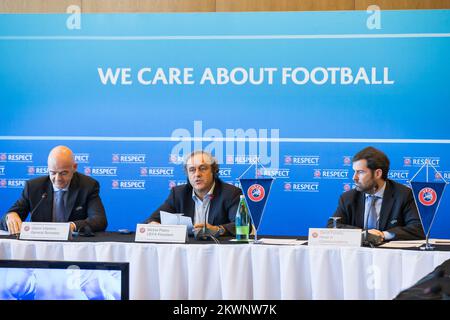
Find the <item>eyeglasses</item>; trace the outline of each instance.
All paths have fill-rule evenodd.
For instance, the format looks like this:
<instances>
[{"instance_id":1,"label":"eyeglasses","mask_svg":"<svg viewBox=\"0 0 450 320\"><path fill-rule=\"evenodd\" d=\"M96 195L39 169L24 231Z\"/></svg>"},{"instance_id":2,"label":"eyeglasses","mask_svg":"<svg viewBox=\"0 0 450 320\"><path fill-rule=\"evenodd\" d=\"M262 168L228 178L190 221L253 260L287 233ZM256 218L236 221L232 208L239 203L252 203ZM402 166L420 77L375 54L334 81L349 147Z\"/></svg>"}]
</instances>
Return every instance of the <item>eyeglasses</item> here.
<instances>
[{"instance_id":1,"label":"eyeglasses","mask_svg":"<svg viewBox=\"0 0 450 320\"><path fill-rule=\"evenodd\" d=\"M210 169L210 166L206 165L201 165L197 167L192 166L187 169L188 173L191 174L195 174L197 170L198 169L201 173L205 173L206 172Z\"/></svg>"}]
</instances>

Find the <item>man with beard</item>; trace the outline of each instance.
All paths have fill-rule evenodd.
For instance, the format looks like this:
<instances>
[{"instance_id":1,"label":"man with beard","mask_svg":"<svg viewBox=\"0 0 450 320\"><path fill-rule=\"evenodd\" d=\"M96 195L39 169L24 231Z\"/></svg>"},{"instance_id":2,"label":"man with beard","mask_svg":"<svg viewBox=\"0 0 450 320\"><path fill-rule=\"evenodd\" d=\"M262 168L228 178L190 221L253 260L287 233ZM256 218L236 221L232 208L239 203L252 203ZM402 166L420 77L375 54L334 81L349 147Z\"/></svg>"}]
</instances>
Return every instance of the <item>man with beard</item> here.
<instances>
[{"instance_id":1,"label":"man with beard","mask_svg":"<svg viewBox=\"0 0 450 320\"><path fill-rule=\"evenodd\" d=\"M353 228L368 229L369 234L383 241L394 240L409 240L424 239L425 237L411 189L387 178L390 164L389 160L383 152L372 147L367 147L356 154L352 160L354 173L353 178L356 188L342 194L339 200L338 206L333 216L339 218L336 224L337 228ZM333 227L333 221L329 218L328 227Z\"/></svg>"}]
</instances>

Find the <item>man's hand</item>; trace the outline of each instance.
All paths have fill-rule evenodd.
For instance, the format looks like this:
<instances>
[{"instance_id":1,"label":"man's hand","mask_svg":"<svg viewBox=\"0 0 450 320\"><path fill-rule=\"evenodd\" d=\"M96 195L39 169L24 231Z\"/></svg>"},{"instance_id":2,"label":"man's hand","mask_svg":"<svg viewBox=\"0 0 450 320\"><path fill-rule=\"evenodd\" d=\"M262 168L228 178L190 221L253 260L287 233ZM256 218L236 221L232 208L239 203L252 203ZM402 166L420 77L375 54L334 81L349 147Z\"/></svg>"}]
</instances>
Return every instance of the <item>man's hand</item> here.
<instances>
[{"instance_id":1,"label":"man's hand","mask_svg":"<svg viewBox=\"0 0 450 320\"><path fill-rule=\"evenodd\" d=\"M11 234L16 234L20 233L21 225L22 225L22 221L17 212L9 212L6 216L6 221L8 230L10 233Z\"/></svg>"},{"instance_id":2,"label":"man's hand","mask_svg":"<svg viewBox=\"0 0 450 320\"><path fill-rule=\"evenodd\" d=\"M219 232L220 228L219 226L212 225L207 223L206 228L210 230L212 233L216 233ZM203 228L204 227L204 223L198 223L194 225L194 230L196 231Z\"/></svg>"},{"instance_id":3,"label":"man's hand","mask_svg":"<svg viewBox=\"0 0 450 320\"><path fill-rule=\"evenodd\" d=\"M384 241L384 233L382 231L375 229L372 229L368 230L368 232L376 236L378 236L382 238Z\"/></svg>"}]
</instances>

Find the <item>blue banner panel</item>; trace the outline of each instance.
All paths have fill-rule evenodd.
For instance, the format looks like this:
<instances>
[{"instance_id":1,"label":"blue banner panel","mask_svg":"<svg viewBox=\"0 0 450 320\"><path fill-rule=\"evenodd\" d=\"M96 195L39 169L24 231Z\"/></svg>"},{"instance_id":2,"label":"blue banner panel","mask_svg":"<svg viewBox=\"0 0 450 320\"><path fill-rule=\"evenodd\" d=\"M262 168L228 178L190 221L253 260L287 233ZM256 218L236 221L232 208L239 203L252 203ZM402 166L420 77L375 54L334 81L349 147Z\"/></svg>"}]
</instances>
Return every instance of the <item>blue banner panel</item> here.
<instances>
[{"instance_id":1,"label":"blue banner panel","mask_svg":"<svg viewBox=\"0 0 450 320\"><path fill-rule=\"evenodd\" d=\"M238 177L252 164L258 161L265 167L263 175L275 178L268 203L258 233L278 235L306 235L309 227L323 227L334 211L340 194L354 187L351 156L369 144L384 151L391 160L390 178L407 185L414 172L429 160L445 179L450 177L450 142L447 121L450 117L450 93L448 79L450 72L450 10L410 10L378 12L354 11L327 12L160 14L54 14L0 15L0 213L5 213L19 195L26 180L47 174L46 162L48 153L54 145L65 144L75 151L79 171L99 180L111 232L120 228L133 229L164 201L173 186L186 183L182 162L185 155L194 150L205 149L212 152L220 164L219 176L226 182L239 186ZM444 195L431 232L431 237L450 238L450 199Z\"/></svg>"}]
</instances>

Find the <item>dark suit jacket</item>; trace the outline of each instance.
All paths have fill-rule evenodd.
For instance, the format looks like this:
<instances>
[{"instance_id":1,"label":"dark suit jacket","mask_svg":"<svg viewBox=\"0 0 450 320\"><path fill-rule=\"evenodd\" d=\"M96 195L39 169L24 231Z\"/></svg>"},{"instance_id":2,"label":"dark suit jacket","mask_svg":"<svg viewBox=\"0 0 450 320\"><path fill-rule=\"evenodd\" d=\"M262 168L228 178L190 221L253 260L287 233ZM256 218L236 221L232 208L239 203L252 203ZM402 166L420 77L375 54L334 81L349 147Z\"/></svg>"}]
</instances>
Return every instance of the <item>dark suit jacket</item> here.
<instances>
[{"instance_id":1,"label":"dark suit jacket","mask_svg":"<svg viewBox=\"0 0 450 320\"><path fill-rule=\"evenodd\" d=\"M89 225L93 231L102 231L106 229L107 221L104 207L99 195L99 183L94 179L77 172L74 174L69 187L66 202L66 211L68 215L67 220L75 223L78 231L85 226ZM27 181L23 190L20 198L7 212L17 212L23 221L27 218L28 214L35 209L45 192L47 196L32 215L31 220L35 222L52 222L53 200L53 186L48 176L38 177ZM1 225L2 229L7 230L6 215L1 219Z\"/></svg>"},{"instance_id":2,"label":"dark suit jacket","mask_svg":"<svg viewBox=\"0 0 450 320\"><path fill-rule=\"evenodd\" d=\"M231 234L235 234L235 227L234 222L239 202L240 195L242 194L240 189L227 183L223 183L220 179L216 179L213 193L214 197L211 199L208 219L208 223L214 225L223 225L226 230ZM153 221L160 222L160 210L172 213L183 213L194 220L195 212L195 204L192 198L192 186L188 183L185 185L173 187L166 201L144 222L148 223Z\"/></svg>"},{"instance_id":3,"label":"dark suit jacket","mask_svg":"<svg viewBox=\"0 0 450 320\"><path fill-rule=\"evenodd\" d=\"M380 231L387 231L395 234L394 240L407 240L424 239L425 237L411 189L401 184L395 182L387 179L380 213L379 228ZM337 224L338 228L364 228L365 197L365 193L353 189L341 195L334 217L341 217ZM332 227L333 222L331 218L328 221L328 227Z\"/></svg>"}]
</instances>

